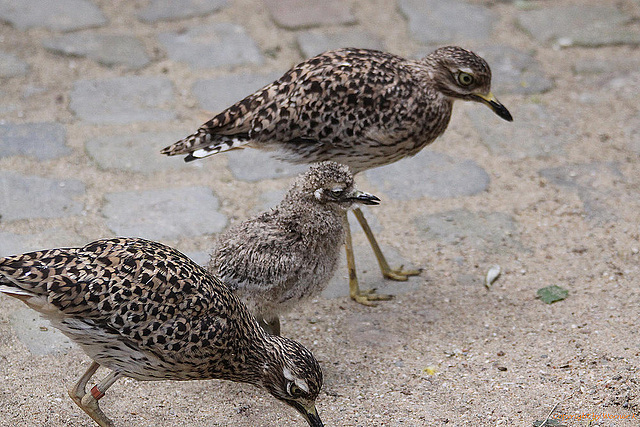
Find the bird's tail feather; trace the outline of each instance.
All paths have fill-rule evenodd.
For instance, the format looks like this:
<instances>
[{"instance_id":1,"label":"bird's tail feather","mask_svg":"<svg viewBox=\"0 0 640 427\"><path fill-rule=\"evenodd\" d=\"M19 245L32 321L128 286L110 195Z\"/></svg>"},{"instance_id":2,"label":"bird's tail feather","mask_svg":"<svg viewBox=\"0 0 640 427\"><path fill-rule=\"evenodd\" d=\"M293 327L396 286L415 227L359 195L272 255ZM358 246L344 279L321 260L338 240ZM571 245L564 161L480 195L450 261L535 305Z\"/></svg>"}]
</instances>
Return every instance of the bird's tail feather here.
<instances>
[{"instance_id":1,"label":"bird's tail feather","mask_svg":"<svg viewBox=\"0 0 640 427\"><path fill-rule=\"evenodd\" d=\"M0 260L0 292L20 299L26 299L34 296L35 294L24 288L20 281L14 277L16 269L1 263L5 260Z\"/></svg>"},{"instance_id":2,"label":"bird's tail feather","mask_svg":"<svg viewBox=\"0 0 640 427\"><path fill-rule=\"evenodd\" d=\"M0 258L0 285L4 286L0 292L10 293L6 288L13 289L14 294L20 290L27 295L35 295L46 293L46 283L51 276L59 273L64 266L68 263L70 258L75 256L77 249L73 248L67 249L55 249L32 252L8 257L4 258Z\"/></svg>"},{"instance_id":3,"label":"bird's tail feather","mask_svg":"<svg viewBox=\"0 0 640 427\"><path fill-rule=\"evenodd\" d=\"M201 130L161 150L161 153L170 156L186 154L185 161L187 162L206 157L222 152L231 150L236 148L240 148L248 143L249 139L247 134L223 135L213 135L202 128Z\"/></svg>"}]
</instances>

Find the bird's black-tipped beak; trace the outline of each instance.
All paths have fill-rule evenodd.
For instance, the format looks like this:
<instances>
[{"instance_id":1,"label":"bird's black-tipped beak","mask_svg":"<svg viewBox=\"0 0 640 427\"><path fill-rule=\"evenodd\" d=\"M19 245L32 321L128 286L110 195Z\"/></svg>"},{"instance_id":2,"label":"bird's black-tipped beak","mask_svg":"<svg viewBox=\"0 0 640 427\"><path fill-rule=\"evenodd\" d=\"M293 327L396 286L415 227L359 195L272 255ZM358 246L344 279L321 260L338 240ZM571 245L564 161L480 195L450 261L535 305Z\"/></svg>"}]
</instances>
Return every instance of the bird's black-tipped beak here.
<instances>
[{"instance_id":1,"label":"bird's black-tipped beak","mask_svg":"<svg viewBox=\"0 0 640 427\"><path fill-rule=\"evenodd\" d=\"M475 96L478 101L483 103L487 105L500 117L505 120L510 122L513 121L513 117L504 105L498 101L490 91L487 95L476 94Z\"/></svg>"},{"instance_id":2,"label":"bird's black-tipped beak","mask_svg":"<svg viewBox=\"0 0 640 427\"><path fill-rule=\"evenodd\" d=\"M296 401L288 401L288 403L295 408L298 412L302 414L307 421L310 427L325 427L321 420L317 412L316 406L312 404L309 408L305 408L302 404Z\"/></svg>"},{"instance_id":3,"label":"bird's black-tipped beak","mask_svg":"<svg viewBox=\"0 0 640 427\"><path fill-rule=\"evenodd\" d=\"M374 195L364 192L357 190L348 197L355 202L360 203L366 205L379 205L380 199Z\"/></svg>"}]
</instances>

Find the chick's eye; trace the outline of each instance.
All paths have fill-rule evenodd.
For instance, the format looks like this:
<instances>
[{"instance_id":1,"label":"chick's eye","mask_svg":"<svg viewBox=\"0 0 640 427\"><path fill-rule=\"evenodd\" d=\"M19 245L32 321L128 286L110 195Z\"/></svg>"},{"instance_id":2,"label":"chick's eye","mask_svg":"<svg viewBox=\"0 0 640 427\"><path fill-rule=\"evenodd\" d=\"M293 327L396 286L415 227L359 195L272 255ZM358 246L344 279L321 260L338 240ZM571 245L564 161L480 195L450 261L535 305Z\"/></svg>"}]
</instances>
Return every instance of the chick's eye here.
<instances>
[{"instance_id":1,"label":"chick's eye","mask_svg":"<svg viewBox=\"0 0 640 427\"><path fill-rule=\"evenodd\" d=\"M335 197L337 197L341 196L344 192L344 190L342 189L334 189L332 190L331 191L331 195Z\"/></svg>"},{"instance_id":2,"label":"chick's eye","mask_svg":"<svg viewBox=\"0 0 640 427\"><path fill-rule=\"evenodd\" d=\"M463 86L467 86L471 85L474 81L474 77L473 76L469 74L464 72L460 72L457 76L458 83Z\"/></svg>"},{"instance_id":3,"label":"chick's eye","mask_svg":"<svg viewBox=\"0 0 640 427\"><path fill-rule=\"evenodd\" d=\"M302 395L302 391L296 384L292 383L288 383L287 386L287 391L289 395L295 398L296 398Z\"/></svg>"}]
</instances>

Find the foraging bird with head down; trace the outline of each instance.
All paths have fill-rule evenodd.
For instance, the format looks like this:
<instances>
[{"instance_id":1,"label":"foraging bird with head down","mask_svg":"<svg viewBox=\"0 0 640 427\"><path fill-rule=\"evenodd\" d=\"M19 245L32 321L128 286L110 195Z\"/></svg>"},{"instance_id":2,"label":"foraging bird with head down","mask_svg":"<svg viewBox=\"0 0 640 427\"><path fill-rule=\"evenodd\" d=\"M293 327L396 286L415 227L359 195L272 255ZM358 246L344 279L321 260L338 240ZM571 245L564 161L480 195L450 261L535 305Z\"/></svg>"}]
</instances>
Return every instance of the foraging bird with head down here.
<instances>
[{"instance_id":1,"label":"foraging bird with head down","mask_svg":"<svg viewBox=\"0 0 640 427\"><path fill-rule=\"evenodd\" d=\"M392 54L373 50L347 48L329 51L309 59L293 67L277 80L234 104L205 123L193 134L162 150L165 155L186 155L185 160L190 161L235 148L250 147L273 151L278 158L295 163L310 163L329 160L348 165L353 173L388 164L416 154L444 132L450 120L454 101L459 100L479 102L488 106L501 118L512 122L512 115L491 93L491 70L486 61L474 53L461 47L449 46L440 48L419 60L406 59ZM390 269L360 209L354 209L355 214L371 243L384 276L397 281L420 272ZM357 281L349 231L346 242L351 298L364 304L388 297L369 292L360 292Z\"/></svg>"},{"instance_id":2,"label":"foraging bird with head down","mask_svg":"<svg viewBox=\"0 0 640 427\"><path fill-rule=\"evenodd\" d=\"M98 401L115 381L123 376L143 381L222 379L253 384L264 389L302 414L312 427L323 426L316 410L315 401L322 386L322 374L319 364L308 350L293 340L267 334L237 297L215 277L176 250L156 242L133 238L117 238L97 241L80 248L53 249L0 258L0 292L19 299L45 317L56 327L80 346L93 362L85 373L68 392L73 401L101 426L114 426L113 422L100 409ZM100 365L112 371L87 393L86 385Z\"/></svg>"},{"instance_id":3,"label":"foraging bird with head down","mask_svg":"<svg viewBox=\"0 0 640 427\"><path fill-rule=\"evenodd\" d=\"M345 239L345 217L347 210L358 204L375 205L380 201L376 196L357 190L348 167L334 162L322 162L311 166L309 170L297 178L282 200L276 207L232 227L218 237L209 262L208 268L236 293L269 332L278 335L280 331L279 315L321 292L335 273L341 248Z\"/></svg>"}]
</instances>

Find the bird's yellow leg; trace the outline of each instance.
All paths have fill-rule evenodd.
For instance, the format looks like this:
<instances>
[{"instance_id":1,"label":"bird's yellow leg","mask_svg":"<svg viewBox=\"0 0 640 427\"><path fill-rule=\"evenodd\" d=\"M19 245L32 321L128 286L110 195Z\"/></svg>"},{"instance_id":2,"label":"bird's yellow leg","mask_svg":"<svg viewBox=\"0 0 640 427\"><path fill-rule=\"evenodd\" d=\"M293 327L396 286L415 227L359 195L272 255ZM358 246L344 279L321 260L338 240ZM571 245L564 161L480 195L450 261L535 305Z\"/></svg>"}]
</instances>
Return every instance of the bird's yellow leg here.
<instances>
[{"instance_id":1,"label":"bird's yellow leg","mask_svg":"<svg viewBox=\"0 0 640 427\"><path fill-rule=\"evenodd\" d=\"M82 407L81 402L86 393L86 385L89 380L95 373L100 366L97 362L93 361L91 365L78 381L77 381L75 385L68 390L68 394L72 399L78 406Z\"/></svg>"},{"instance_id":2,"label":"bird's yellow leg","mask_svg":"<svg viewBox=\"0 0 640 427\"><path fill-rule=\"evenodd\" d=\"M113 371L99 383L93 387L89 393L86 393L86 385L89 380L95 373L100 365L94 361L75 385L69 389L69 394L73 401L101 427L114 427L114 423L103 413L98 404L98 400L104 396L104 392L122 375Z\"/></svg>"},{"instance_id":3,"label":"bird's yellow leg","mask_svg":"<svg viewBox=\"0 0 640 427\"><path fill-rule=\"evenodd\" d=\"M348 221L345 214L345 246L349 278L350 298L361 304L369 306L373 306L377 305L372 301L390 300L393 296L384 294L377 294L374 289L363 291L360 290L356 271L352 240Z\"/></svg>"},{"instance_id":4,"label":"bird's yellow leg","mask_svg":"<svg viewBox=\"0 0 640 427\"><path fill-rule=\"evenodd\" d=\"M391 269L377 242L369 225L361 209L355 208L353 211L365 234L373 250L382 273L385 278L398 281L407 281L409 276L419 275L422 270L403 270L401 265L399 269Z\"/></svg>"}]
</instances>

